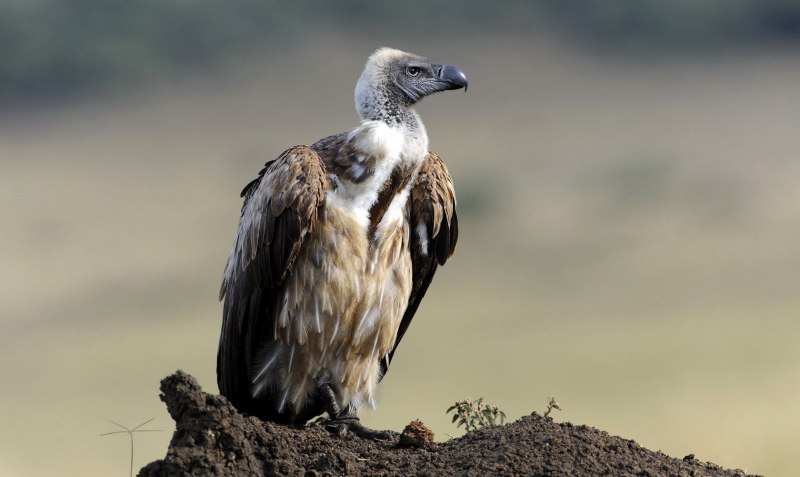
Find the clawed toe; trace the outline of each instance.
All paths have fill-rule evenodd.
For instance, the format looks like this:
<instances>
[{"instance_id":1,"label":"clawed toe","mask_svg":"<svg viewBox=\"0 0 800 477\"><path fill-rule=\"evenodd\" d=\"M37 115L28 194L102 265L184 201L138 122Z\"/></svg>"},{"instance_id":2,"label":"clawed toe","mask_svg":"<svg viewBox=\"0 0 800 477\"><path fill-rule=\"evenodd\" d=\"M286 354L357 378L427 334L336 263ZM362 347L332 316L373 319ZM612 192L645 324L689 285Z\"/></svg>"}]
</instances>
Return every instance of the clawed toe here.
<instances>
[{"instance_id":1,"label":"clawed toe","mask_svg":"<svg viewBox=\"0 0 800 477\"><path fill-rule=\"evenodd\" d=\"M329 420L324 424L326 429L332 434L339 436L346 435L349 429L350 424L338 419Z\"/></svg>"},{"instance_id":2,"label":"clawed toe","mask_svg":"<svg viewBox=\"0 0 800 477\"><path fill-rule=\"evenodd\" d=\"M325 426L328 431L335 435L342 436L351 433L362 438L377 440L391 440L395 437L396 433L389 431L371 429L361 424L357 417L347 416L341 416L327 422Z\"/></svg>"}]
</instances>

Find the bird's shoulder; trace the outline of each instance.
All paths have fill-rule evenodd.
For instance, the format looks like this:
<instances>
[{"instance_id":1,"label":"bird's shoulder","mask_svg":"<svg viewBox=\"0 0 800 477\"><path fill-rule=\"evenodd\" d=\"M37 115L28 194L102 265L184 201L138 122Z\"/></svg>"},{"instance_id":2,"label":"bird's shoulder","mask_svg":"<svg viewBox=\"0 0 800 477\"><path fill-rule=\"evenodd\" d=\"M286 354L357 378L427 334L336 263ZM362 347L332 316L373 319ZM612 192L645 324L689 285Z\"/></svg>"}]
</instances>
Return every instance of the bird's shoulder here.
<instances>
[{"instance_id":1,"label":"bird's shoulder","mask_svg":"<svg viewBox=\"0 0 800 477\"><path fill-rule=\"evenodd\" d=\"M245 185L239 196L245 198L245 205L259 187L268 182L283 181L289 183L293 176L298 181L323 181L326 174L325 163L313 146L299 145L288 148L275 159L266 162L255 178Z\"/></svg>"},{"instance_id":2,"label":"bird's shoulder","mask_svg":"<svg viewBox=\"0 0 800 477\"><path fill-rule=\"evenodd\" d=\"M225 295L229 286L236 287L240 284L261 284L271 288L280 283L291 265L306 234L314 228L318 209L324 201L324 194L328 184L326 169L316 152L310 146L295 146L286 150L276 159L267 163L256 179L250 182L242 192L244 199L235 244L227 263L220 298Z\"/></svg>"}]
</instances>

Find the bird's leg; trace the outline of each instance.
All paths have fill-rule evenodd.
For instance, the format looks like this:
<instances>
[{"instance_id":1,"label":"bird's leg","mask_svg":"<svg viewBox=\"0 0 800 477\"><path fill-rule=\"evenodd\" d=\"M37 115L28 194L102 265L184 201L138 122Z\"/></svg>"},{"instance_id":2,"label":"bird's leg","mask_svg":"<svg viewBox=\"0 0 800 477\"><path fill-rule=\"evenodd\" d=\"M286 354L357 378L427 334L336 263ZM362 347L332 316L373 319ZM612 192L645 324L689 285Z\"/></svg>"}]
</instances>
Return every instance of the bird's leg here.
<instances>
[{"instance_id":1,"label":"bird's leg","mask_svg":"<svg viewBox=\"0 0 800 477\"><path fill-rule=\"evenodd\" d=\"M323 401L325 409L331 420L335 419L341 412L335 393L330 383L322 382L318 382L318 390Z\"/></svg>"},{"instance_id":2,"label":"bird's leg","mask_svg":"<svg viewBox=\"0 0 800 477\"><path fill-rule=\"evenodd\" d=\"M337 435L344 435L350 432L360 437L376 440L388 440L392 439L395 433L391 431L381 431L368 428L361 424L355 410L348 406L346 410L342 410L337 402L335 393L332 387L329 383L319 383L318 390L330 419L325 425L329 431Z\"/></svg>"}]
</instances>

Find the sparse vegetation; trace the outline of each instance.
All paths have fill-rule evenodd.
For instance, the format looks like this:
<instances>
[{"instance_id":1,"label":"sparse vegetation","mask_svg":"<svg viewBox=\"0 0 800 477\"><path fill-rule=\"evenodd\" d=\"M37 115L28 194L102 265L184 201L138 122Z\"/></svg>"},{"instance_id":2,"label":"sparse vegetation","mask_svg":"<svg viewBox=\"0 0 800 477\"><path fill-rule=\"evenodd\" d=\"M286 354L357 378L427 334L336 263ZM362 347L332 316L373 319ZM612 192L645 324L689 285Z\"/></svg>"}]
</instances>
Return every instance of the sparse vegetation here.
<instances>
[{"instance_id":1,"label":"sparse vegetation","mask_svg":"<svg viewBox=\"0 0 800 477\"><path fill-rule=\"evenodd\" d=\"M506 414L495 405L486 404L482 398L473 401L469 397L466 400L458 401L446 411L448 414L452 412L453 416L452 422L457 424L457 427L464 426L467 431L475 430L486 427L493 427L505 424Z\"/></svg>"},{"instance_id":2,"label":"sparse vegetation","mask_svg":"<svg viewBox=\"0 0 800 477\"><path fill-rule=\"evenodd\" d=\"M464 400L458 401L448 408L446 412L448 414L453 413L452 422L457 424L457 428L464 426L467 431L475 430L486 427L493 427L505 424L506 418L505 413L498 408L498 406L485 403L483 398L479 398L475 400L468 398ZM548 417L553 410L562 410L559 404L556 400L555 396L549 396L546 409L544 413L544 417Z\"/></svg>"},{"instance_id":3,"label":"sparse vegetation","mask_svg":"<svg viewBox=\"0 0 800 477\"><path fill-rule=\"evenodd\" d=\"M560 410L561 410L561 408L554 396L550 396L548 400L547 408L544 414L544 417L548 417L551 412L553 409Z\"/></svg>"},{"instance_id":4,"label":"sparse vegetation","mask_svg":"<svg viewBox=\"0 0 800 477\"><path fill-rule=\"evenodd\" d=\"M133 434L139 432L160 432L160 429L142 429L140 428L153 421L156 418L152 418L132 428L127 427L114 421L108 420L110 422L123 430L100 434L100 436L104 436L118 434L128 434L130 438L130 476L133 476L134 441Z\"/></svg>"}]
</instances>

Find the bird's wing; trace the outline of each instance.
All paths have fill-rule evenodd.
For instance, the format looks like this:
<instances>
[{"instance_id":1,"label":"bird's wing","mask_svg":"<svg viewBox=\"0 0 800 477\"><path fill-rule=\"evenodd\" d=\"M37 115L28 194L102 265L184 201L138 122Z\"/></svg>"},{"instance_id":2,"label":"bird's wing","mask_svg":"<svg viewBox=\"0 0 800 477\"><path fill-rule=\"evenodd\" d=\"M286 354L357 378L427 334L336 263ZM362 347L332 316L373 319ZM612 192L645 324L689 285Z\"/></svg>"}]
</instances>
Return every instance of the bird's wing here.
<instances>
[{"instance_id":1,"label":"bird's wing","mask_svg":"<svg viewBox=\"0 0 800 477\"><path fill-rule=\"evenodd\" d=\"M399 327L393 349L381 362L382 374L385 374L396 350L430 284L438 266L444 264L454 252L458 234L458 225L456 211L456 199L452 179L448 172L445 164L439 156L430 152L424 161L410 195L410 249L413 271L412 287L409 302Z\"/></svg>"},{"instance_id":2,"label":"bird's wing","mask_svg":"<svg viewBox=\"0 0 800 477\"><path fill-rule=\"evenodd\" d=\"M219 299L224 299L223 318L217 361L217 373L220 392L242 410L249 408L251 384L250 379L251 361L260 347L274 338L274 310L277 290L289 272L306 236L315 226L318 209L323 201L328 179L324 165L315 151L307 146L297 146L286 151L277 159L268 163L256 179L246 186L242 193L245 198L235 242L227 263Z\"/></svg>"}]
</instances>

